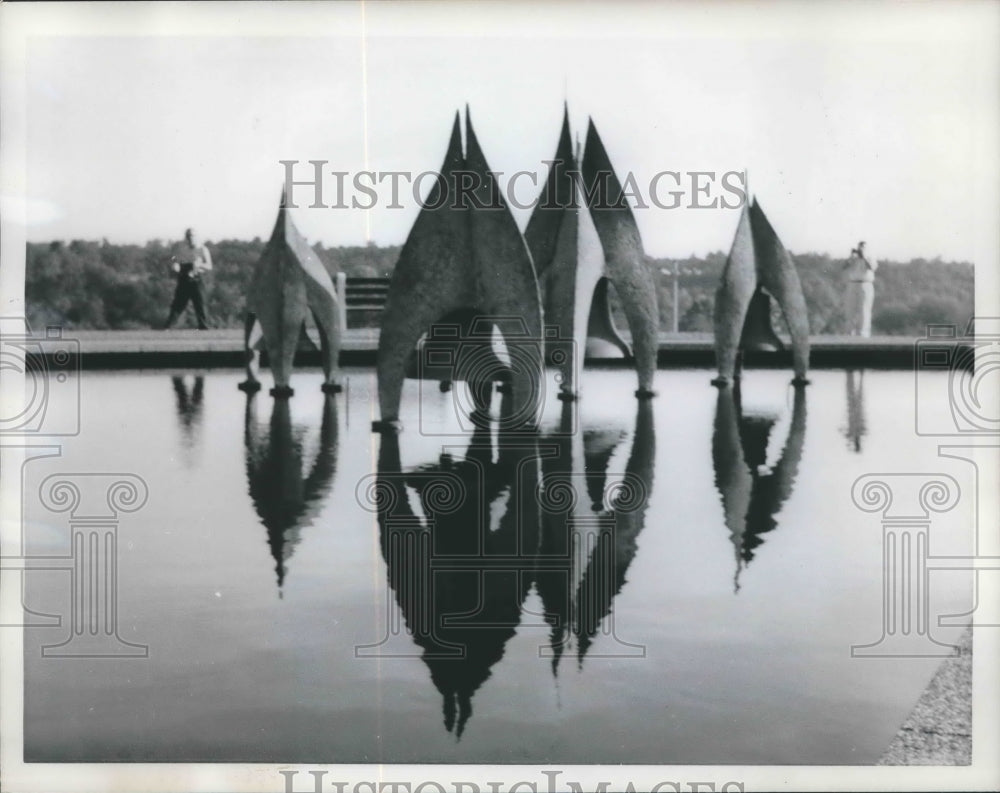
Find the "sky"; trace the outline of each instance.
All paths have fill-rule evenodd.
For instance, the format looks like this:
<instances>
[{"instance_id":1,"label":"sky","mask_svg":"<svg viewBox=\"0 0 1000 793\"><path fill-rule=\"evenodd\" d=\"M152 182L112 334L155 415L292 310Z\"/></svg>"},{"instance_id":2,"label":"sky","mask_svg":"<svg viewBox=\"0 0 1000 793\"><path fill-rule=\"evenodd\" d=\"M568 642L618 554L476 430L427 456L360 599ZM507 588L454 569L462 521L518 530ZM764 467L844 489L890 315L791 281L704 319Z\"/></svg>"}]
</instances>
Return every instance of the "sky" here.
<instances>
[{"instance_id":1,"label":"sky","mask_svg":"<svg viewBox=\"0 0 1000 793\"><path fill-rule=\"evenodd\" d=\"M591 117L621 178L630 171L644 196L658 171L681 173L682 207L635 209L647 254L674 258L730 248L739 209L693 209L689 171L716 173L706 202L721 195L722 173L746 170L749 186L789 250L845 256L860 238L879 259L935 258L996 263L1000 120L1000 5L984 3L690 3L542 4L365 4L241 6L229 16L187 5L171 11L111 5L105 15L75 16L26 38L23 116L26 133L23 201L28 241L81 238L126 243L178 238L193 225L206 240L267 238L272 228L285 172L280 160L298 160L295 179L311 177L310 159L327 160L326 172L392 171L429 172L440 167L456 110L468 104L479 143L503 184L516 171L544 172L557 143L565 101L574 133L583 139ZM309 240L327 245L402 244L419 207L405 181L395 208L384 182L374 209L311 208L311 190L297 187L294 221ZM534 196L531 183L521 179L516 195L526 204ZM674 186L670 176L659 184L663 203ZM335 185L332 175L323 181L328 204ZM513 210L522 230L531 210Z\"/></svg>"}]
</instances>

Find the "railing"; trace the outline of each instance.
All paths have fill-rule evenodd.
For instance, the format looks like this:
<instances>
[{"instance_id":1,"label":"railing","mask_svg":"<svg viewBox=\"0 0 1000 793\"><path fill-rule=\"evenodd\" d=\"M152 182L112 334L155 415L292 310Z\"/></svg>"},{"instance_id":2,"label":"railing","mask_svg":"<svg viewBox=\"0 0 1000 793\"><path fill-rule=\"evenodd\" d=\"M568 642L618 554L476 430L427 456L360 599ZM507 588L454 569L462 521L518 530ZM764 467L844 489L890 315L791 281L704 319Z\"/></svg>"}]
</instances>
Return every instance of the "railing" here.
<instances>
[{"instance_id":1,"label":"railing","mask_svg":"<svg viewBox=\"0 0 1000 793\"><path fill-rule=\"evenodd\" d=\"M370 278L348 277L346 281L346 289L345 304L348 310L379 310L384 309L387 297L390 282L390 278Z\"/></svg>"},{"instance_id":2,"label":"railing","mask_svg":"<svg viewBox=\"0 0 1000 793\"><path fill-rule=\"evenodd\" d=\"M389 287L390 279L382 277L377 278L345 277L342 273L337 275L336 282L338 296L341 308L341 329L347 329L347 312L381 312L385 307Z\"/></svg>"}]
</instances>

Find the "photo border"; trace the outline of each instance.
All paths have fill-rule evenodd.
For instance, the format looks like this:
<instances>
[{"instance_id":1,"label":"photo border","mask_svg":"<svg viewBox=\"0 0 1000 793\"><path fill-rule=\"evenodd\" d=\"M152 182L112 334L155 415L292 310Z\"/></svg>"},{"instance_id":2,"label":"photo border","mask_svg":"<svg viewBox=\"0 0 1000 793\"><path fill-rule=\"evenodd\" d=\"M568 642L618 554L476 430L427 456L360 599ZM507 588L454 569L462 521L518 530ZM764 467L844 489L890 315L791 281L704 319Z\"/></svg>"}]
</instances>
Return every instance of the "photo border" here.
<instances>
[{"instance_id":1,"label":"photo border","mask_svg":"<svg viewBox=\"0 0 1000 793\"><path fill-rule=\"evenodd\" d=\"M572 780L588 791L607 780L616 791L630 781L636 790L648 790L663 782L679 783L681 790L721 790L738 783L746 790L956 790L995 789L1000 782L1000 765L987 747L1000 745L1000 682L996 673L1000 649L1000 630L981 628L975 631L973 764L967 767L783 766L628 766L348 765L296 766L279 764L155 763L23 763L23 640L19 629L0 630L0 698L4 703L0 720L0 775L5 791L159 790L164 791L284 791L284 772L299 771L294 790L311 790L309 771L325 771L325 790L337 789L326 782L342 781L384 783L436 780L452 792L457 778L488 789L486 782L504 780L504 791L517 780L534 781L540 790L549 790L546 772L561 771L553 790ZM26 51L34 36L160 35L249 36L315 35L328 24L355 25L358 35L369 35L366 18L373 8L362 3L106 3L1 4L0 9L0 189L6 203L0 218L0 282L5 314L24 313L26 134ZM545 15L564 24L569 9L562 3L387 2L378 4L378 14L386 24L380 35L475 35L482 29L513 35L544 35L553 31L538 21ZM561 28L565 36L656 35L656 21L633 25L636 17L660 19L675 13L697 17L740 12L753 24L754 4L710 3L682 2L654 9L648 3L587 5L572 28ZM996 150L983 166L994 187L976 186L972 201L982 239L977 241L977 315L1000 316L998 249L1000 206ZM5 548L12 528L21 526L20 479L9 466L0 485ZM915 29L925 33L931 19L973 13L968 5L935 0L917 7L934 11L914 20ZM17 576L0 576L0 622L20 614ZM835 24L849 25L862 4L823 2L822 12ZM1000 18L1000 3L977 5L986 25ZM1000 514L995 491L990 502L978 504L987 521ZM779 4L790 20L808 3L788 2ZM4 374L3 394L15 393L24 383ZM533 22L527 34L517 29L518 21L530 8ZM1000 36L994 36L991 57L1000 65ZM39 438L34 444L51 447L53 439ZM980 596L997 598L996 586ZM988 109L996 120L999 107ZM781 38L782 29L768 32Z\"/></svg>"}]
</instances>

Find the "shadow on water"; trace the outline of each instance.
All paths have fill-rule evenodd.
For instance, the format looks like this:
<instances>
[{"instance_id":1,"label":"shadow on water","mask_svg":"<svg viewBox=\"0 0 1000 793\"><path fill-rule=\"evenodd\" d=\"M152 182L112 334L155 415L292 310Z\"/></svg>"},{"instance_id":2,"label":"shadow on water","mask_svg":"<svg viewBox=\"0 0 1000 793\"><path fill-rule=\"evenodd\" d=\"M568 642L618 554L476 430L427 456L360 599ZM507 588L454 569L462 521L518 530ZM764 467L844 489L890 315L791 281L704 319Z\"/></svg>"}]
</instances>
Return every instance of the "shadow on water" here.
<instances>
[{"instance_id":1,"label":"shadow on water","mask_svg":"<svg viewBox=\"0 0 1000 793\"><path fill-rule=\"evenodd\" d=\"M771 468L766 465L770 435L777 421L776 417L743 413L739 385L732 388L720 388L718 394L712 444L716 486L721 496L725 519L735 551L736 569L734 576L734 592L738 592L740 575L764 541L763 535L773 530L778 524L774 518L792 492L804 444L806 424L806 403L805 388L795 387L790 428L779 459Z\"/></svg>"},{"instance_id":2,"label":"shadow on water","mask_svg":"<svg viewBox=\"0 0 1000 793\"><path fill-rule=\"evenodd\" d=\"M848 440L850 449L857 453L862 453L862 439L867 433L867 429L864 399L864 370L846 370L847 425L843 430L844 436Z\"/></svg>"},{"instance_id":3,"label":"shadow on water","mask_svg":"<svg viewBox=\"0 0 1000 793\"><path fill-rule=\"evenodd\" d=\"M548 437L507 433L481 420L458 459L445 447L437 462L402 471L398 434L382 435L375 489L381 545L390 584L410 634L442 698L444 727L460 738L472 713L472 698L488 678L517 629L532 585L541 597L544 622L552 627L547 650L551 651L553 674L571 634L577 638L580 662L625 582L625 573L634 556L652 480L654 443L652 407L642 400L636 422L632 452L624 475L608 475L609 461L626 432L572 432L574 407L565 405L560 433ZM589 527L591 514L603 519L595 542L582 542L581 522Z\"/></svg>"},{"instance_id":4,"label":"shadow on water","mask_svg":"<svg viewBox=\"0 0 1000 793\"><path fill-rule=\"evenodd\" d=\"M256 394L247 396L245 412L244 437L248 490L255 509L267 530L267 539L274 561L280 595L287 572L287 564L301 538L301 529L313 522L331 488L337 465L338 437L336 398L332 395L324 395L318 450L307 475L303 477L303 443L306 434L305 428L292 425L288 399L274 399L270 422L265 430L257 416Z\"/></svg>"}]
</instances>

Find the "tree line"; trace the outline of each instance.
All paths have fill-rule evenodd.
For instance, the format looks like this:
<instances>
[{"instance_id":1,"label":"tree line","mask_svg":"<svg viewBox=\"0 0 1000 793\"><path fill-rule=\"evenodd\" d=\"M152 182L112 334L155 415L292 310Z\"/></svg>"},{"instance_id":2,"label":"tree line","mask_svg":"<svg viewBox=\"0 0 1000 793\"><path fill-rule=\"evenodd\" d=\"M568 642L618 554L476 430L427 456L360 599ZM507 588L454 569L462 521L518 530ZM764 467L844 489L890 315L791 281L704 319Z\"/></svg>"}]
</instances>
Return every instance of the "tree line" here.
<instances>
[{"instance_id":1,"label":"tree line","mask_svg":"<svg viewBox=\"0 0 1000 793\"><path fill-rule=\"evenodd\" d=\"M171 246L158 239L139 246L76 240L70 242L28 243L25 277L26 317L33 328L57 325L70 329L127 329L163 327L175 283L170 267ZM952 323L964 328L974 313L974 273L972 263L918 258L907 262L881 261L876 277L873 334L924 336L927 324ZM662 331L674 329L674 271L678 268L677 325L680 332L712 332L714 297L727 256L723 251L700 257L692 256L682 260L645 257L656 281ZM212 327L242 328L246 291L253 269L266 243L257 237L253 241L225 240L207 244L213 259L213 270L205 279L203 289ZM845 260L822 254L794 254L809 313L811 331L816 334L844 333ZM317 242L313 250L330 272L342 271L349 277L390 277L400 252L400 246L348 246L328 248ZM351 316L351 325L377 323L377 315ZM179 326L194 326L190 309Z\"/></svg>"}]
</instances>

